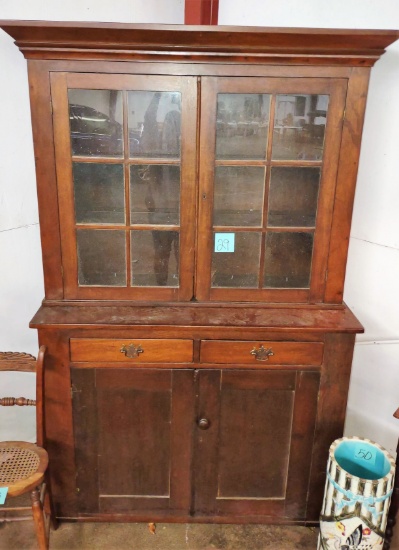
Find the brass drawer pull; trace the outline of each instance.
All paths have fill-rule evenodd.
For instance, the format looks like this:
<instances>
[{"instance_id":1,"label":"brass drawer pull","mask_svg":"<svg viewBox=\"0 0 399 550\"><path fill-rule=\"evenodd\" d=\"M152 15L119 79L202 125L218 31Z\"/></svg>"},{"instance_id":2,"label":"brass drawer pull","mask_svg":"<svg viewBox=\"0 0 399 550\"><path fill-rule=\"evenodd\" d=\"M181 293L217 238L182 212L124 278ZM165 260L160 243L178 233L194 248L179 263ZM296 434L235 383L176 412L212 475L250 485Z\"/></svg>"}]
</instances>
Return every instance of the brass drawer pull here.
<instances>
[{"instance_id":1,"label":"brass drawer pull","mask_svg":"<svg viewBox=\"0 0 399 550\"><path fill-rule=\"evenodd\" d=\"M274 355L274 354L271 348L267 348L266 350L262 344L259 349L256 349L255 347L251 350L250 354L255 356L256 360L261 361L267 361L269 357Z\"/></svg>"},{"instance_id":2,"label":"brass drawer pull","mask_svg":"<svg viewBox=\"0 0 399 550\"><path fill-rule=\"evenodd\" d=\"M126 357L131 358L135 358L139 356L139 354L144 353L144 351L140 344L136 346L135 344L130 344L128 345L123 345L120 350L121 353L124 353Z\"/></svg>"}]
</instances>

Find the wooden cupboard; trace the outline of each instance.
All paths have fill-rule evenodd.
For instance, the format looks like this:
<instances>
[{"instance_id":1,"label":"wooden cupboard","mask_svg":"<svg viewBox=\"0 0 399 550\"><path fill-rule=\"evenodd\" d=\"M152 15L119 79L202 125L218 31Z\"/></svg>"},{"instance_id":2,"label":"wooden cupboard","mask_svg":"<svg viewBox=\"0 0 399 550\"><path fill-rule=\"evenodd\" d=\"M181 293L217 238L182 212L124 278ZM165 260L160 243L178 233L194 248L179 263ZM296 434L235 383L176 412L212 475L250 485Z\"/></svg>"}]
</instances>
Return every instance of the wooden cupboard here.
<instances>
[{"instance_id":1,"label":"wooden cupboard","mask_svg":"<svg viewBox=\"0 0 399 550\"><path fill-rule=\"evenodd\" d=\"M318 518L325 478L325 465L329 444L342 434L355 334L364 330L342 300L352 206L370 67L397 36L397 31L368 31L169 26L2 21L0 26L13 37L28 61L46 296L30 325L38 329L40 343L46 345L46 431L56 509L60 518L109 520L315 523Z\"/></svg>"}]
</instances>

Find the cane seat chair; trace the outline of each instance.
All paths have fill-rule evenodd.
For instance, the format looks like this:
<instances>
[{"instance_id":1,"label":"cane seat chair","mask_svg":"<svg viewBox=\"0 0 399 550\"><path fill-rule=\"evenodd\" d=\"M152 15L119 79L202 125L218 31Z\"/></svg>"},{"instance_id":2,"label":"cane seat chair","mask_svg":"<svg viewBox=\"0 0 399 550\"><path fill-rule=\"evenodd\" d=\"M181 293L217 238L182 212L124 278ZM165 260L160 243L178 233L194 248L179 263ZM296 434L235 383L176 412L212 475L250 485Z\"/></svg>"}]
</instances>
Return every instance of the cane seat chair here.
<instances>
[{"instance_id":1,"label":"cane seat chair","mask_svg":"<svg viewBox=\"0 0 399 550\"><path fill-rule=\"evenodd\" d=\"M57 526L48 485L46 481L48 469L48 456L44 446L44 417L43 396L44 382L43 366L45 351L45 347L41 346L37 360L32 356L26 353L0 352L0 371L36 372L36 400L27 399L22 397L0 397L0 406L36 406L37 444L21 441L12 441L0 442L0 488L8 487L6 506L0 506L0 521L11 521L15 519L26 519L26 512L30 512L29 517L33 517L38 545L40 550L49 549L49 534L50 522L53 528ZM17 497L30 493L31 506L12 506L12 497ZM11 498L11 504L9 507L9 498ZM25 513L25 517L20 515Z\"/></svg>"}]
</instances>

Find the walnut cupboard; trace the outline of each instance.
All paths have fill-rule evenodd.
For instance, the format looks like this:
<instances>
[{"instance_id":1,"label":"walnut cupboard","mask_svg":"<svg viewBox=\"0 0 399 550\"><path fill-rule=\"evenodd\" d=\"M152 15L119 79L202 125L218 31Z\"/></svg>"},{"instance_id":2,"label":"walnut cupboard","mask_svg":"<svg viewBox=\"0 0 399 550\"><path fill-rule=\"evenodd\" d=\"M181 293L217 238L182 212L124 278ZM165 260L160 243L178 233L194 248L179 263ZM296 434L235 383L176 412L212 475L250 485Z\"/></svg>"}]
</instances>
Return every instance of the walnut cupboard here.
<instances>
[{"instance_id":1,"label":"walnut cupboard","mask_svg":"<svg viewBox=\"0 0 399 550\"><path fill-rule=\"evenodd\" d=\"M364 329L342 301L351 216L369 74L373 64L398 35L396 31L208 27L2 21L0 26L13 37L28 62L46 297L31 323L48 349L45 367L46 432L55 504L59 518L134 521L270 522L311 523L317 521L323 492L327 452L332 441L342 435L355 334Z\"/></svg>"}]
</instances>

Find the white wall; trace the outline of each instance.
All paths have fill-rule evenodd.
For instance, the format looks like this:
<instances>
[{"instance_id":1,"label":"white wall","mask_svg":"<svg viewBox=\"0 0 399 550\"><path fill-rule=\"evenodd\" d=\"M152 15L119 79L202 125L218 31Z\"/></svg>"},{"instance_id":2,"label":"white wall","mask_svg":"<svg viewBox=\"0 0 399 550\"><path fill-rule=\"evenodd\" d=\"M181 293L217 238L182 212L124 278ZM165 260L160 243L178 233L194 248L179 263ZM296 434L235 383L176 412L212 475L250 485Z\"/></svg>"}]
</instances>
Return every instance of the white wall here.
<instances>
[{"instance_id":1,"label":"white wall","mask_svg":"<svg viewBox=\"0 0 399 550\"><path fill-rule=\"evenodd\" d=\"M370 437L393 451L396 445L399 423L390 417L399 404L399 245L399 187L398 183L399 165L399 43L396 43L372 70L352 230L345 295L345 300L365 325L366 333L357 338L348 411L346 433ZM0 32L0 74L7 75L0 88L0 110L3 129L0 138L0 350L20 350L36 353L37 341L35 332L26 328L43 296L43 288L33 158L25 61L8 36ZM261 0L220 0L219 24L281 26L371 28L399 28L399 2L394 0L287 0L280 2ZM184 0L87 0L63 2L59 0L0 0L0 18L30 19L178 23L183 23ZM3 421L0 425L0 439L8 439ZM0 386L3 390L4 379L0 379Z\"/></svg>"},{"instance_id":2,"label":"white wall","mask_svg":"<svg viewBox=\"0 0 399 550\"><path fill-rule=\"evenodd\" d=\"M399 42L395 42L372 69L365 123L352 228L344 299L365 326L365 334L357 337L347 413L346 434L368 437L395 451L399 433L399 422L391 417L399 404L399 102ZM395 29L399 29L399 0L286 0L279 2L268 0L220 0L219 24L238 25Z\"/></svg>"},{"instance_id":3,"label":"white wall","mask_svg":"<svg viewBox=\"0 0 399 550\"><path fill-rule=\"evenodd\" d=\"M31 131L26 62L11 38L0 29L0 118L1 122L0 141L0 351L24 351L37 355L37 333L27 326L39 306L44 294L33 150ZM110 21L140 23L184 23L184 0L71 0L67 2L59 0L0 0L0 19ZM0 440L20 438L35 441L34 415L32 410L11 407L0 411ZM34 379L31 375L19 374L8 375L0 373L0 395L34 397Z\"/></svg>"}]
</instances>

